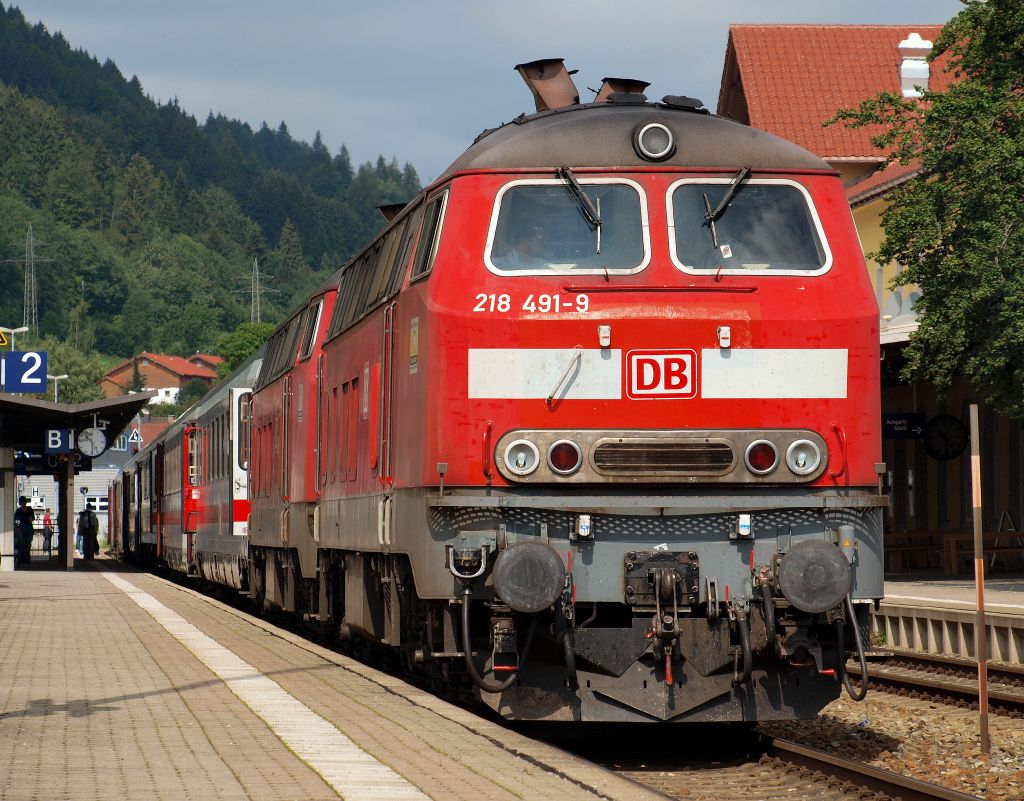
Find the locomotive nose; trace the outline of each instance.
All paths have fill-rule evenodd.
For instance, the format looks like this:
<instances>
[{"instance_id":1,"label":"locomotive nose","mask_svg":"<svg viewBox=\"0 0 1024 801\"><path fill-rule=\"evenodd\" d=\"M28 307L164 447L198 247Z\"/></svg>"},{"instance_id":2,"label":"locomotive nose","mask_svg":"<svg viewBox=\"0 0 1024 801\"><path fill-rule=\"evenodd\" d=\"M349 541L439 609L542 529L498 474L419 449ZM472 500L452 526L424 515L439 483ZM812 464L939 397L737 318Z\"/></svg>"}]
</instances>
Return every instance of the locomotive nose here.
<instances>
[{"instance_id":1,"label":"locomotive nose","mask_svg":"<svg viewBox=\"0 0 1024 801\"><path fill-rule=\"evenodd\" d=\"M819 613L835 607L842 602L851 589L852 574L848 560L838 548L823 540L808 540L796 544L784 555L779 566L779 583L784 595L794 607L808 613Z\"/></svg>"},{"instance_id":2,"label":"locomotive nose","mask_svg":"<svg viewBox=\"0 0 1024 801\"><path fill-rule=\"evenodd\" d=\"M561 557L548 544L532 541L521 541L501 551L496 560L493 573L494 587L499 597L513 610L523 613L537 613L553 604L564 590L566 573Z\"/></svg>"}]
</instances>

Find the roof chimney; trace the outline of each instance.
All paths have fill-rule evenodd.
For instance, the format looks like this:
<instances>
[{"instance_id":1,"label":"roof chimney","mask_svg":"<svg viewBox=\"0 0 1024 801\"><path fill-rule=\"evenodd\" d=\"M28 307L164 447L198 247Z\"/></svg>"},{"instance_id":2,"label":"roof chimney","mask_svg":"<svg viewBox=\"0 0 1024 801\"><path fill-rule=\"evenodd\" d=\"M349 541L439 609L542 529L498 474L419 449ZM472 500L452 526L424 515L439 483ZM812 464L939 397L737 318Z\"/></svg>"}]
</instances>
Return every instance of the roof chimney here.
<instances>
[{"instance_id":1,"label":"roof chimney","mask_svg":"<svg viewBox=\"0 0 1024 801\"><path fill-rule=\"evenodd\" d=\"M543 59L520 64L515 67L529 87L534 97L537 111L561 108L579 103L579 94L562 59Z\"/></svg>"},{"instance_id":2,"label":"roof chimney","mask_svg":"<svg viewBox=\"0 0 1024 801\"><path fill-rule=\"evenodd\" d=\"M929 40L925 40L916 32L911 32L906 39L899 43L898 49L902 57L900 68L900 81L903 98L915 98L923 96L921 89L927 90L929 77L929 66L926 59L934 44Z\"/></svg>"}]
</instances>

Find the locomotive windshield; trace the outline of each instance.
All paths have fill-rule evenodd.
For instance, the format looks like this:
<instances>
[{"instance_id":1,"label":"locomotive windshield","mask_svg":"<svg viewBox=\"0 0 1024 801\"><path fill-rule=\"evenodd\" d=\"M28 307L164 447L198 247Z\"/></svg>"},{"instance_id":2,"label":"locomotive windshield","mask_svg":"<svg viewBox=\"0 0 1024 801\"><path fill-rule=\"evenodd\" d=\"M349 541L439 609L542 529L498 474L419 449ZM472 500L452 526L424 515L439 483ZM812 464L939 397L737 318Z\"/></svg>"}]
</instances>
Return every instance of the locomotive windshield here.
<instances>
[{"instance_id":1,"label":"locomotive windshield","mask_svg":"<svg viewBox=\"0 0 1024 801\"><path fill-rule=\"evenodd\" d=\"M787 181L749 181L735 187L734 195L720 212L709 221L710 210L714 211L730 189L731 180L718 181L681 182L674 187L671 196L670 240L676 265L685 270L762 271L775 274L805 274L809 272L822 272L829 266L830 255L820 235L820 226L804 191L795 184Z\"/></svg>"},{"instance_id":2,"label":"locomotive windshield","mask_svg":"<svg viewBox=\"0 0 1024 801\"><path fill-rule=\"evenodd\" d=\"M486 259L489 268L501 274L630 273L643 269L648 260L647 218L640 191L634 184L620 181L597 183L583 179L577 183L598 216L601 224L595 225L585 212L586 207L562 179L511 183L499 194L498 207L492 222Z\"/></svg>"}]
</instances>

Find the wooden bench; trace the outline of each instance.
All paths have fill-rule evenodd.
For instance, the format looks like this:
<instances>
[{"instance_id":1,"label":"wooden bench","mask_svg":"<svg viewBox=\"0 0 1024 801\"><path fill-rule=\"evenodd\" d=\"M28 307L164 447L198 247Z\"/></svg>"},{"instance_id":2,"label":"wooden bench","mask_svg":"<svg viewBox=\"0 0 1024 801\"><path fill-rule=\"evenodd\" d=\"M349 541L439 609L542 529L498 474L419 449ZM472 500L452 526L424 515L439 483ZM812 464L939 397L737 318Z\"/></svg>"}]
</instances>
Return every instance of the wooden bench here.
<instances>
[{"instance_id":1,"label":"wooden bench","mask_svg":"<svg viewBox=\"0 0 1024 801\"><path fill-rule=\"evenodd\" d=\"M974 534L967 532L946 532L943 537L943 564L945 572L949 575L957 575L959 571L959 563L962 556L966 556L969 561L973 556ZM1010 554L1015 566L1020 556L1024 556L1024 532L986 533L982 535L983 552L986 557L1001 554Z\"/></svg>"},{"instance_id":2,"label":"wooden bench","mask_svg":"<svg viewBox=\"0 0 1024 801\"><path fill-rule=\"evenodd\" d=\"M904 532L886 532L884 541L885 568L887 572L898 573L908 569L926 570L939 568L939 557L942 552L942 533L938 532L916 530Z\"/></svg>"}]
</instances>

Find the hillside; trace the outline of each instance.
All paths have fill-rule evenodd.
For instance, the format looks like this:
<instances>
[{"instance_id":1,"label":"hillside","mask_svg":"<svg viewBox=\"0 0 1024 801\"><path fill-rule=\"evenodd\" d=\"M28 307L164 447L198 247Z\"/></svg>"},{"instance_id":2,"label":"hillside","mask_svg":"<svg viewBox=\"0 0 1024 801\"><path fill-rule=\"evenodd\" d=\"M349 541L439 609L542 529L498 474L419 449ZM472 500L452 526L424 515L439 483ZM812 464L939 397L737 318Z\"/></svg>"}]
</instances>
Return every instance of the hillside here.
<instances>
[{"instance_id":1,"label":"hillside","mask_svg":"<svg viewBox=\"0 0 1024 801\"><path fill-rule=\"evenodd\" d=\"M375 206L410 199L420 188L415 168L382 158L353 170L346 147L333 157L318 138L311 144L294 140L283 123L274 131L211 115L201 124L172 101L162 106L146 96L137 78L126 79L116 65L77 49L41 24L29 26L19 8L0 5L0 259L6 280L0 282L0 324L11 328L22 324L26 236L31 223L35 244L40 334L68 340L78 349L123 357L144 349L182 354L216 348L221 337L249 319L249 282L254 257L273 292L262 297L262 320L273 322L309 288L339 266L383 224Z\"/></svg>"}]
</instances>

